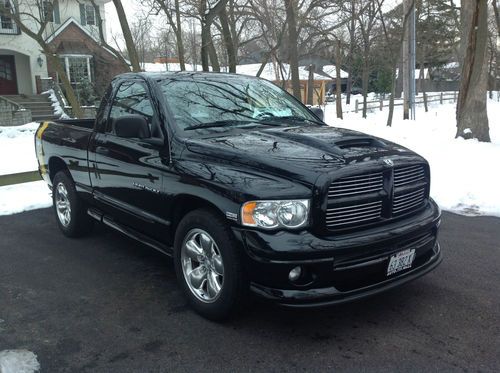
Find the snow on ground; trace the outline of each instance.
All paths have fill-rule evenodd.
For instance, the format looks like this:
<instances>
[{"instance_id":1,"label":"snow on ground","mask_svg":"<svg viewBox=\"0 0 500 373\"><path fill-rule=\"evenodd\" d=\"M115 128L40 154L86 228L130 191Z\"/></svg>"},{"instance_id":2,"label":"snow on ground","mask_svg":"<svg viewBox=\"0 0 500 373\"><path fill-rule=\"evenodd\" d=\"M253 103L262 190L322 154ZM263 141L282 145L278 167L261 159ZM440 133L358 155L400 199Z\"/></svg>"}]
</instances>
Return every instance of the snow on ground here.
<instances>
[{"instance_id":1,"label":"snow on ground","mask_svg":"<svg viewBox=\"0 0 500 373\"><path fill-rule=\"evenodd\" d=\"M39 125L36 121L22 126L12 127L0 127L0 175L2 175L36 170L38 166L35 153L34 144L34 134ZM0 187L0 215L11 214L34 209L51 206L51 199L49 194L49 190L45 182L41 181Z\"/></svg>"},{"instance_id":2,"label":"snow on ground","mask_svg":"<svg viewBox=\"0 0 500 373\"><path fill-rule=\"evenodd\" d=\"M483 214L500 216L500 119L500 101L488 100L488 109L491 143L483 143L473 140L455 139L456 126L455 115L456 104L452 103L441 105L431 106L427 114L422 107L417 107L416 121L402 120L402 107L395 108L394 118L392 127L386 127L387 110L368 113L367 119L363 119L360 113L345 113L343 121L336 118L335 104L326 105L325 110L326 122L331 125L360 131L398 143L420 154L429 161L431 169L431 196L435 199L442 209L470 215Z\"/></svg>"},{"instance_id":3,"label":"snow on ground","mask_svg":"<svg viewBox=\"0 0 500 373\"><path fill-rule=\"evenodd\" d=\"M344 121L335 118L335 103L325 106L325 119L331 125L348 128L371 134L403 145L424 156L430 163L432 175L431 188L431 195L443 209L465 214L484 214L500 216L500 119L500 101L488 100L488 111L492 143L481 143L475 140L455 139L455 103L431 106L429 112L425 113L422 107L417 107L417 121L402 121L401 106L395 109L393 127L386 127L387 110L370 112L367 119L361 119L361 113L348 112L344 114ZM13 127L0 127L0 175L35 170L37 166L34 148L34 135L39 123L30 123L23 126ZM0 187L0 215L14 213L36 208L46 207L51 204L48 190L43 181L31 183Z\"/></svg>"},{"instance_id":4,"label":"snow on ground","mask_svg":"<svg viewBox=\"0 0 500 373\"><path fill-rule=\"evenodd\" d=\"M39 371L40 365L35 354L31 351L19 349L20 350L6 350L0 351L0 373L33 373Z\"/></svg>"},{"instance_id":5,"label":"snow on ground","mask_svg":"<svg viewBox=\"0 0 500 373\"><path fill-rule=\"evenodd\" d=\"M49 189L47 185L44 181L36 181L27 183L5 186L0 187L0 215L7 215L35 209L48 207L52 205L52 201Z\"/></svg>"},{"instance_id":6,"label":"snow on ground","mask_svg":"<svg viewBox=\"0 0 500 373\"><path fill-rule=\"evenodd\" d=\"M36 121L22 126L6 127L0 126L0 175L36 170L38 166L35 154L34 143L34 134L39 125Z\"/></svg>"}]
</instances>

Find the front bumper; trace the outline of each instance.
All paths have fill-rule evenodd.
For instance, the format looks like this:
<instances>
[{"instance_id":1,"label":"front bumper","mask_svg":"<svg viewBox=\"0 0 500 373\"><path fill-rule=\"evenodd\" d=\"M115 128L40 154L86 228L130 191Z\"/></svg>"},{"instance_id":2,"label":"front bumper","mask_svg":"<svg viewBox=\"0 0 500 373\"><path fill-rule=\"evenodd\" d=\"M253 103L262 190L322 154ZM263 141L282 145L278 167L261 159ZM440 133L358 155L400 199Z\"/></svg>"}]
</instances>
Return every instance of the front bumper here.
<instances>
[{"instance_id":1,"label":"front bumper","mask_svg":"<svg viewBox=\"0 0 500 373\"><path fill-rule=\"evenodd\" d=\"M395 287L424 275L439 265L442 259L437 237L440 220L440 209L431 199L426 209L414 216L379 227L367 230L335 237L317 237L309 232L280 232L272 233L234 228L235 235L240 240L244 250L245 268L250 278L252 291L257 295L284 305L297 307L320 306L350 301L375 294ZM416 255L412 267L390 276L386 275L390 256L405 249L415 249ZM297 265L302 266L304 277L299 283L292 283L288 278L289 271Z\"/></svg>"}]
</instances>

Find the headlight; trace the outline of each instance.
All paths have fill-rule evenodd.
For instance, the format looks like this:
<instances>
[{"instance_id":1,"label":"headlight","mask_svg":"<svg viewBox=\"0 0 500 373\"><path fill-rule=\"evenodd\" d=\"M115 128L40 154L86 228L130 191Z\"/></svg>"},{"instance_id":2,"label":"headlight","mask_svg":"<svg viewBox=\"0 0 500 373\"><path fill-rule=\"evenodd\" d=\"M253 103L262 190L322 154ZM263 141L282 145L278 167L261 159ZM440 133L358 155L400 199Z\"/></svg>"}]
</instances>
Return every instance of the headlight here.
<instances>
[{"instance_id":1,"label":"headlight","mask_svg":"<svg viewBox=\"0 0 500 373\"><path fill-rule=\"evenodd\" d=\"M305 226L308 223L310 200L269 200L267 201L250 201L243 204L241 211L241 216L242 224L248 226L259 227L267 229L282 228L297 228Z\"/></svg>"}]
</instances>

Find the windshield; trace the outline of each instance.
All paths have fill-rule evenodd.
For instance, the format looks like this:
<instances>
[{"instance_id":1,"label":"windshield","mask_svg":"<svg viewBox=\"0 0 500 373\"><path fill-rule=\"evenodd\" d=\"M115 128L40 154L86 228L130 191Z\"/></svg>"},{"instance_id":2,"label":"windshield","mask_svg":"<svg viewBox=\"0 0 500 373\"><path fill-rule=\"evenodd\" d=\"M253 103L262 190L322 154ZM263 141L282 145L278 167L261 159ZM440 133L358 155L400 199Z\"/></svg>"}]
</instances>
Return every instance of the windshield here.
<instances>
[{"instance_id":1,"label":"windshield","mask_svg":"<svg viewBox=\"0 0 500 373\"><path fill-rule=\"evenodd\" d=\"M199 75L172 77L158 82L164 96L179 126L184 129L190 129L226 126L234 126L251 123L269 124L282 118L291 118L297 121L301 120L315 122L319 120L284 91L272 83L267 81L251 77L228 75L213 76L200 74Z\"/></svg>"}]
</instances>

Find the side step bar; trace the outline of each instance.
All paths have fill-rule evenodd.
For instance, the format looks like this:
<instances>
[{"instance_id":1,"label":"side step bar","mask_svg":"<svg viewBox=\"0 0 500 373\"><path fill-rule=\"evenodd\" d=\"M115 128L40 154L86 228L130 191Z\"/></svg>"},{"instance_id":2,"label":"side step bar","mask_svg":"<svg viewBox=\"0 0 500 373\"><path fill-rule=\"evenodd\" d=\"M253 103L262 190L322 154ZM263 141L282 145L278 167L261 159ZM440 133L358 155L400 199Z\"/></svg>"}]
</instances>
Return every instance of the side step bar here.
<instances>
[{"instance_id":1,"label":"side step bar","mask_svg":"<svg viewBox=\"0 0 500 373\"><path fill-rule=\"evenodd\" d=\"M131 228L116 222L111 218L103 214L102 212L95 208L89 208L87 211L88 215L98 221L103 223L108 226L135 240L140 242L168 256L173 256L173 250L172 248L149 237Z\"/></svg>"}]
</instances>

